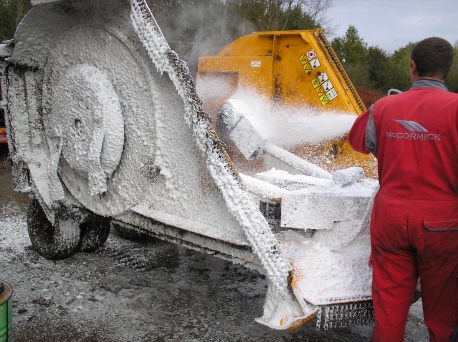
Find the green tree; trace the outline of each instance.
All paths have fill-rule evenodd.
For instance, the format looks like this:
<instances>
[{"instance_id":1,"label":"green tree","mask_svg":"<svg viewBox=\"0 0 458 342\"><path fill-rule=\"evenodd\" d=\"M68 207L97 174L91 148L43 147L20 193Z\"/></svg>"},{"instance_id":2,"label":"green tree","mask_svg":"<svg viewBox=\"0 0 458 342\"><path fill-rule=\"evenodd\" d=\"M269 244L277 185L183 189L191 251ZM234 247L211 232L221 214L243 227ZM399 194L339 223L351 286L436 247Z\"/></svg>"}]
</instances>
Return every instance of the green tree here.
<instances>
[{"instance_id":1,"label":"green tree","mask_svg":"<svg viewBox=\"0 0 458 342\"><path fill-rule=\"evenodd\" d=\"M373 85L370 79L370 77L366 63L360 63L356 64L349 64L345 65L345 69L352 82L355 86L370 89L374 89Z\"/></svg>"},{"instance_id":2,"label":"green tree","mask_svg":"<svg viewBox=\"0 0 458 342\"><path fill-rule=\"evenodd\" d=\"M322 27L322 24L327 23L323 14L332 5L332 0L234 0L228 0L227 2L235 14L240 18L241 22L250 22L258 31L284 30L303 29L312 29L318 27Z\"/></svg>"},{"instance_id":3,"label":"green tree","mask_svg":"<svg viewBox=\"0 0 458 342\"><path fill-rule=\"evenodd\" d=\"M23 16L29 11L31 7L30 0L0 0L0 42L9 39L13 38L16 28Z\"/></svg>"},{"instance_id":4,"label":"green tree","mask_svg":"<svg viewBox=\"0 0 458 342\"><path fill-rule=\"evenodd\" d=\"M395 88L404 91L408 90L411 86L410 72L411 54L415 43L411 42L395 51L393 55L390 59L389 69L387 71L390 76L391 88Z\"/></svg>"},{"instance_id":5,"label":"green tree","mask_svg":"<svg viewBox=\"0 0 458 342\"><path fill-rule=\"evenodd\" d=\"M354 65L366 62L368 52L367 45L359 35L359 34L355 26L349 26L346 33L343 37L337 37L331 41L331 45L341 61L346 64L350 65Z\"/></svg>"},{"instance_id":6,"label":"green tree","mask_svg":"<svg viewBox=\"0 0 458 342\"><path fill-rule=\"evenodd\" d=\"M373 47L372 46L368 48L367 60L368 76L372 87L376 90L384 92L390 88L390 82L391 82L389 70L389 59L386 52L377 46Z\"/></svg>"},{"instance_id":7,"label":"green tree","mask_svg":"<svg viewBox=\"0 0 458 342\"><path fill-rule=\"evenodd\" d=\"M332 40L331 44L339 59L342 63L347 73L352 81L356 86L372 89L372 85L366 61L368 53L367 45L359 35L357 29L353 26L349 26L344 37L337 37Z\"/></svg>"},{"instance_id":8,"label":"green tree","mask_svg":"<svg viewBox=\"0 0 458 342\"><path fill-rule=\"evenodd\" d=\"M454 64L451 71L447 77L445 81L445 83L450 91L457 93L458 93L458 41L456 41L454 45L455 57Z\"/></svg>"}]
</instances>

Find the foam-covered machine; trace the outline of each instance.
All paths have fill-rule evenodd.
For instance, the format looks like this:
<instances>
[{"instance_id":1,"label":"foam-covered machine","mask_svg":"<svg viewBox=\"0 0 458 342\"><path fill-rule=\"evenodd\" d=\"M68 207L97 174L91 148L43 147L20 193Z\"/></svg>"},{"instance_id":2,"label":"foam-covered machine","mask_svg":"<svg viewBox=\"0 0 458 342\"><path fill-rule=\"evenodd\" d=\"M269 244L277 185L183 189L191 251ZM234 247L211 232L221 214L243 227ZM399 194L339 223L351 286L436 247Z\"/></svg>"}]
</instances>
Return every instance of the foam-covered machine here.
<instances>
[{"instance_id":1,"label":"foam-covered machine","mask_svg":"<svg viewBox=\"0 0 458 342\"><path fill-rule=\"evenodd\" d=\"M33 196L28 215L28 228L32 245L43 257L59 259L77 252L94 250L106 241L112 225L144 233L244 265L266 275L268 286L263 316L256 321L275 329L295 329L318 315L317 324L322 329L371 322L371 271L367 264L369 253L368 223L376 181L364 178L362 170L352 162L330 164L346 166L333 169L300 158L264 139L244 138L257 132L230 94L220 104L225 114L221 116L229 133L248 157L263 154L275 155L297 173L271 168L255 174L239 173L205 111L185 64L169 46L144 0L92 0L78 1L32 0L33 8L20 23L13 39L0 45L3 100L15 189ZM363 109L348 79L342 81L341 67L329 46L318 45L321 30L294 35L295 42L281 48L292 50L281 57L272 50L270 55L244 58L248 72L275 69L276 65L296 63L302 72L289 77L301 78L296 93L308 88L319 106L353 106L355 115ZM286 81L268 75L256 82L257 89L270 89L278 101L287 93ZM277 35L264 34L255 38L272 42ZM236 72L224 71L222 65L219 70L232 77ZM344 148L334 153L341 159Z\"/></svg>"}]
</instances>

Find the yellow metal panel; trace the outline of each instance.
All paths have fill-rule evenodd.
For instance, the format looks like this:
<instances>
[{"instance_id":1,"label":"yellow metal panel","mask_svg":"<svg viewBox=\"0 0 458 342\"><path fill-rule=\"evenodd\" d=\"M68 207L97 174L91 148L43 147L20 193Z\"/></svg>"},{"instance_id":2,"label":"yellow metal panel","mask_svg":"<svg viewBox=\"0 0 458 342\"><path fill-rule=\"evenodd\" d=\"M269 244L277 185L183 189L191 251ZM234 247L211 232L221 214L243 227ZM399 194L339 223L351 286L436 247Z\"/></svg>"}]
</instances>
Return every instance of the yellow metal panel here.
<instances>
[{"instance_id":1,"label":"yellow metal panel","mask_svg":"<svg viewBox=\"0 0 458 342\"><path fill-rule=\"evenodd\" d=\"M273 40L273 34L265 34L261 33L253 33L239 38L224 48L218 55L219 57L234 56L272 56Z\"/></svg>"},{"instance_id":2,"label":"yellow metal panel","mask_svg":"<svg viewBox=\"0 0 458 342\"><path fill-rule=\"evenodd\" d=\"M225 100L238 90L249 89L278 105L295 109L311 107L318 111L335 111L351 113L357 115L364 111L365 107L327 39L320 28L313 30L256 32L238 39L227 46L215 57L199 57L198 72L198 79L223 79L231 74L231 87L227 97L209 98L205 99L205 109L214 120ZM329 169L334 169L349 166L363 166L367 174L375 177L375 170L373 158L353 153L345 137L335 141L323 142L315 147L307 145L298 148L297 152L318 154L332 151L333 165L320 165Z\"/></svg>"},{"instance_id":3,"label":"yellow metal panel","mask_svg":"<svg viewBox=\"0 0 458 342\"><path fill-rule=\"evenodd\" d=\"M273 91L272 68L272 57L260 56L239 56L235 57L203 57L199 58L198 69L201 77L210 77L219 75L225 73L236 73L238 81L237 87L241 89L249 89L255 91L262 96L270 97Z\"/></svg>"},{"instance_id":4,"label":"yellow metal panel","mask_svg":"<svg viewBox=\"0 0 458 342\"><path fill-rule=\"evenodd\" d=\"M278 103L293 107L310 106L315 106L320 109L344 111L359 114L365 109L353 85L346 74L326 38L320 29L309 31L278 31L254 33L240 38L227 46L215 57L199 57L198 73L216 73L234 72L238 74L239 86L244 88L248 86Z\"/></svg>"}]
</instances>

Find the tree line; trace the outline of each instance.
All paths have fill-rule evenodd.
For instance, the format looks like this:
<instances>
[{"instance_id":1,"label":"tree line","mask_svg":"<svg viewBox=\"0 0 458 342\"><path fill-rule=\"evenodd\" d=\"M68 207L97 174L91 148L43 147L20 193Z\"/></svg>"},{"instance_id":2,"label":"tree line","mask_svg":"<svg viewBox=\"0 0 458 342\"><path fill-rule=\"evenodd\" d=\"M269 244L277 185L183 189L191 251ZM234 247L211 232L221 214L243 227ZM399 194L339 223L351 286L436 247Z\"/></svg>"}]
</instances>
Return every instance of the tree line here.
<instances>
[{"instance_id":1,"label":"tree line","mask_svg":"<svg viewBox=\"0 0 458 342\"><path fill-rule=\"evenodd\" d=\"M187 61L191 71L195 71L198 56L215 54L223 47L239 37L254 31L289 30L322 28L328 37L332 36L335 30L330 19L326 18L326 12L333 4L333 0L146 0L150 7L162 31L173 48ZM368 46L359 35L355 26L349 26L344 36L332 39L331 44L352 81L356 86L384 93L393 88L405 91L411 87L409 72L410 54L415 42L410 42L390 54L377 46ZM31 8L30 0L0 0L0 42L12 38L16 27L25 13ZM458 92L458 40L455 44L455 64L451 73L445 81L450 91Z\"/></svg>"},{"instance_id":2,"label":"tree line","mask_svg":"<svg viewBox=\"0 0 458 342\"><path fill-rule=\"evenodd\" d=\"M403 91L407 90L411 87L410 72L411 52L416 42L410 42L394 51L391 55L377 46L368 46L359 35L357 29L353 26L349 26L344 36L334 38L331 42L332 46L339 58L353 83L357 86L385 93L390 89L397 89ZM454 43L455 58L454 65L445 82L449 90L453 92L458 92L458 41Z\"/></svg>"}]
</instances>

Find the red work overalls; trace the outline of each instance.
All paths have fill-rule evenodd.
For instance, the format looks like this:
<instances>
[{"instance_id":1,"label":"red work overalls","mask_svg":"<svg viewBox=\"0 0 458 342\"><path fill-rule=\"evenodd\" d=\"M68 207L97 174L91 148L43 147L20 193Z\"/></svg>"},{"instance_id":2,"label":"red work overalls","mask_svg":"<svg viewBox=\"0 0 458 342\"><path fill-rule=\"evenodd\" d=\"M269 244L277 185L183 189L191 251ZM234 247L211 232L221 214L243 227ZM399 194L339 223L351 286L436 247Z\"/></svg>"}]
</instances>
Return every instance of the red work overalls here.
<instances>
[{"instance_id":1,"label":"red work overalls","mask_svg":"<svg viewBox=\"0 0 458 342\"><path fill-rule=\"evenodd\" d=\"M417 282L420 277L424 317L429 330L431 341L449 342L458 320L458 94L448 92L441 82L429 80L418 80L410 90L404 93L383 98L357 119L349 134L349 142L354 149L362 153L372 152L377 156L380 188L375 200L371 221L371 255L373 271L373 297L375 316L373 341L403 341L408 313Z\"/></svg>"}]
</instances>

